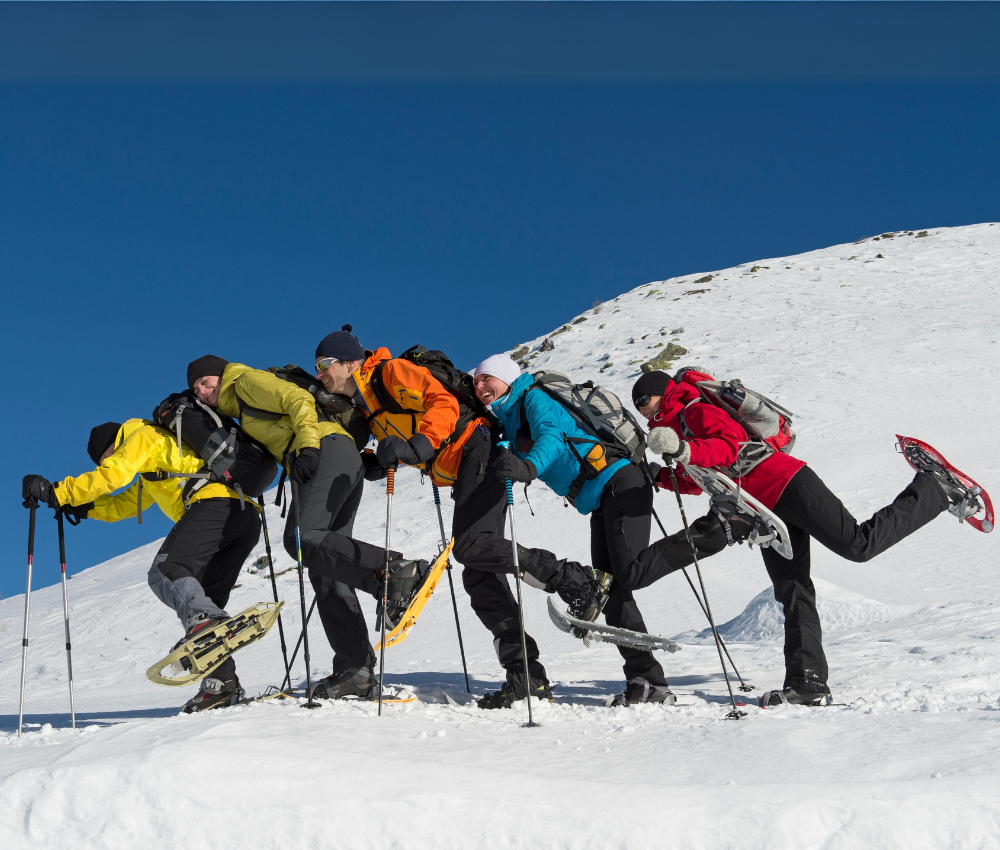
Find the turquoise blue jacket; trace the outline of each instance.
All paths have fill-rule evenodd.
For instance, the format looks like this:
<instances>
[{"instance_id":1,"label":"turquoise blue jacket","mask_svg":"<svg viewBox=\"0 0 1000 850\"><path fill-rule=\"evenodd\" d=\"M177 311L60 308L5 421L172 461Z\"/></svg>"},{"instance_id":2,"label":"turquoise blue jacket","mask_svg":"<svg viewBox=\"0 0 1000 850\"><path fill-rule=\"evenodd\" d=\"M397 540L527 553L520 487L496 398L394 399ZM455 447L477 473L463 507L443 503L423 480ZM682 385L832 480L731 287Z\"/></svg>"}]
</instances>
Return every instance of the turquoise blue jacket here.
<instances>
[{"instance_id":1,"label":"turquoise blue jacket","mask_svg":"<svg viewBox=\"0 0 1000 850\"><path fill-rule=\"evenodd\" d=\"M594 441L594 437L583 431L563 407L541 390L526 392L533 382L531 374L523 374L512 384L508 393L491 404L490 408L502 424L504 438L510 441L513 450L515 435L520 425L520 410L522 397L533 444L527 453L514 451L519 458L530 460L537 469L539 478L559 496L566 496L580 472L580 464L565 440L566 436ZM615 472L630 462L624 458L612 464L595 478L584 484L574 505L581 514L588 515L598 508L604 487Z\"/></svg>"}]
</instances>

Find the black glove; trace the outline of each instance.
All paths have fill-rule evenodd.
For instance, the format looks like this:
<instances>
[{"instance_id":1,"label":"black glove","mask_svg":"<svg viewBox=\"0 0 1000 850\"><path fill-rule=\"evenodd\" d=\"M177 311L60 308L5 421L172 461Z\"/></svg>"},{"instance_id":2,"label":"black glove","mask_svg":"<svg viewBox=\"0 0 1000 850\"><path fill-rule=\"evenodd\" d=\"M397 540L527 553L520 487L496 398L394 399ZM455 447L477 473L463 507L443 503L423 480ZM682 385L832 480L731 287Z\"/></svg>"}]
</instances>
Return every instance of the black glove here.
<instances>
[{"instance_id":1,"label":"black glove","mask_svg":"<svg viewBox=\"0 0 1000 850\"><path fill-rule=\"evenodd\" d=\"M43 503L54 509L58 509L59 504L54 492L54 487L47 479L39 475L25 475L22 481L22 495L24 507L31 507Z\"/></svg>"},{"instance_id":2,"label":"black glove","mask_svg":"<svg viewBox=\"0 0 1000 850\"><path fill-rule=\"evenodd\" d=\"M87 518L90 511L94 506L93 501L79 506L63 505L58 509L72 525L77 525L83 520Z\"/></svg>"},{"instance_id":3,"label":"black glove","mask_svg":"<svg viewBox=\"0 0 1000 850\"><path fill-rule=\"evenodd\" d=\"M291 480L298 484L303 484L312 478L316 473L318 466L320 453L317 448L310 447L300 448L292 463L289 472L289 476Z\"/></svg>"},{"instance_id":4,"label":"black glove","mask_svg":"<svg viewBox=\"0 0 1000 850\"><path fill-rule=\"evenodd\" d=\"M527 484L533 481L538 475L535 465L529 460L519 458L508 450L502 450L491 464L500 477Z\"/></svg>"},{"instance_id":5,"label":"black glove","mask_svg":"<svg viewBox=\"0 0 1000 850\"><path fill-rule=\"evenodd\" d=\"M383 467L387 468L397 463L401 463L409 465L415 465L419 463L416 453L410 443L397 436L387 436L378 442L376 453L378 461Z\"/></svg>"},{"instance_id":6,"label":"black glove","mask_svg":"<svg viewBox=\"0 0 1000 850\"><path fill-rule=\"evenodd\" d=\"M365 480L374 482L384 479L387 474L387 470L379 462L375 452L366 449L361 455L362 464L364 471L363 475Z\"/></svg>"},{"instance_id":7,"label":"black glove","mask_svg":"<svg viewBox=\"0 0 1000 850\"><path fill-rule=\"evenodd\" d=\"M432 459L435 455L436 451L428 437L421 433L415 433L407 442L415 454L418 463L423 463Z\"/></svg>"}]
</instances>

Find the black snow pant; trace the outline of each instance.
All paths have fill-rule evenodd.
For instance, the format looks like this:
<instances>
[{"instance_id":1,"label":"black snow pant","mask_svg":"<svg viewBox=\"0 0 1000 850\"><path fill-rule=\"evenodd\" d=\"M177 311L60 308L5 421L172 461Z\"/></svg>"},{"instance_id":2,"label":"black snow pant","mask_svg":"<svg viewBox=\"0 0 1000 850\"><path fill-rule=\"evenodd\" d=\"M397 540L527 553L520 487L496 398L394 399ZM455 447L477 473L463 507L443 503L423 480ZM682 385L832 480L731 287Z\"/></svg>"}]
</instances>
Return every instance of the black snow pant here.
<instances>
[{"instance_id":1,"label":"black snow pant","mask_svg":"<svg viewBox=\"0 0 1000 850\"><path fill-rule=\"evenodd\" d=\"M867 521L859 523L813 471L807 466L800 469L789 482L774 507L774 513L788 526L793 552L792 559L786 559L769 548L760 550L773 587L775 599L783 606L785 619L784 653L786 670L784 686L799 690L828 692L828 667L822 644L822 634L814 586L810 576L810 537L814 538L833 552L851 561L861 563L869 561L935 518L950 505L941 487L932 476L920 472L891 504L879 510Z\"/></svg>"},{"instance_id":2,"label":"black snow pant","mask_svg":"<svg viewBox=\"0 0 1000 850\"><path fill-rule=\"evenodd\" d=\"M591 515L591 550L594 568L614 574L615 579L604 611L605 621L610 625L644 633L648 630L627 583L635 560L649 544L653 491L637 465L629 464L616 472L604 487L599 507ZM666 685L663 668L650 652L619 646L619 651L624 660L623 669L627 680L642 676L652 684Z\"/></svg>"},{"instance_id":3,"label":"black snow pant","mask_svg":"<svg viewBox=\"0 0 1000 850\"><path fill-rule=\"evenodd\" d=\"M463 565L462 579L474 612L494 636L494 646L499 662L507 672L508 681L524 680L518 606L509 586L507 575L513 573L512 542L503 535L506 513L505 486L490 464L497 449L494 439L483 429L476 429L463 448L463 455L452 491L454 506L452 534L456 542L453 552L456 560ZM539 651L533 637L526 635L530 679L548 683L544 666L538 661Z\"/></svg>"},{"instance_id":4,"label":"black snow pant","mask_svg":"<svg viewBox=\"0 0 1000 850\"><path fill-rule=\"evenodd\" d=\"M195 501L168 534L154 559L148 574L149 586L157 597L176 612L185 628L193 614L203 614L213 619L230 616L225 609L232 589L248 556L260 539L261 522L258 510L249 503L242 505L239 499L222 497ZM213 677L225 680L235 674L235 662L231 657L213 672Z\"/></svg>"},{"instance_id":5,"label":"black snow pant","mask_svg":"<svg viewBox=\"0 0 1000 850\"><path fill-rule=\"evenodd\" d=\"M352 539L353 526L363 489L363 470L359 451L351 438L340 433L321 438L319 463L314 477L298 486L302 554L316 597L316 605L325 634L334 652L333 670L334 676L350 669L373 668L375 655L369 639L367 625L355 589L366 591L377 597L381 586L373 572L385 566L385 549ZM291 557L296 559L294 511L289 511L284 534L284 547Z\"/></svg>"}]
</instances>

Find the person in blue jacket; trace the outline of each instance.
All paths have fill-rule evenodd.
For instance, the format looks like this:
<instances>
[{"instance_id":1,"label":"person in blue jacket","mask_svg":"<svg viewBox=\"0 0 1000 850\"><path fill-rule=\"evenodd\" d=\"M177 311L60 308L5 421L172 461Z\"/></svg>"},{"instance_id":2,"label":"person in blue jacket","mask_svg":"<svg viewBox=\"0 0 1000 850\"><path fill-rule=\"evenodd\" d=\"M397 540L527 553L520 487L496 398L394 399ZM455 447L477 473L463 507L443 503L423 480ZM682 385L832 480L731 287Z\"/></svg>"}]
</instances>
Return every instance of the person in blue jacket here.
<instances>
[{"instance_id":1,"label":"person in blue jacket","mask_svg":"<svg viewBox=\"0 0 1000 850\"><path fill-rule=\"evenodd\" d=\"M499 476L526 483L539 479L559 495L567 498L581 514L590 516L592 565L608 575L603 610L607 624L644 633L647 629L632 592L692 562L690 547L683 531L649 545L653 489L643 471L628 458L602 458L594 464L601 470L591 479L581 482L581 458L601 443L581 429L565 408L540 389L532 389L533 375L520 373L510 384L496 377L496 371L511 376L520 372L507 355L493 355L477 367L473 374L477 394L501 423L504 437L514 450L499 453L492 463ZM627 683L623 693L609 699L607 705L626 705L636 702L674 703L676 699L667 684L662 667L650 652L619 646ZM719 519L710 515L693 522L691 533L700 558L725 549L728 539Z\"/></svg>"}]
</instances>

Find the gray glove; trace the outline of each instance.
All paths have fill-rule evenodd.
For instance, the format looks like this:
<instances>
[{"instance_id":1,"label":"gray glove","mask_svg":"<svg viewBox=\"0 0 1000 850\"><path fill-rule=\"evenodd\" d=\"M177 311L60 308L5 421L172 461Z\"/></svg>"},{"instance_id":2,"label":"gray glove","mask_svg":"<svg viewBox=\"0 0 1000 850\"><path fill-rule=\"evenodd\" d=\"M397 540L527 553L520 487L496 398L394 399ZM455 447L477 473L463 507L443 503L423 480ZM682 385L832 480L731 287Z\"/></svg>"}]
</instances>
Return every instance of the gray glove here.
<instances>
[{"instance_id":1,"label":"gray glove","mask_svg":"<svg viewBox=\"0 0 1000 850\"><path fill-rule=\"evenodd\" d=\"M653 452L683 465L690 462L690 448L688 443L680 439L676 431L669 427L654 427L650 432L647 442L648 448Z\"/></svg>"}]
</instances>

